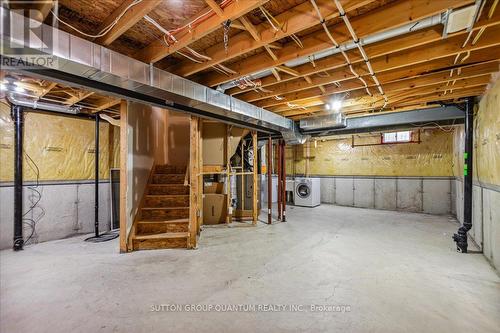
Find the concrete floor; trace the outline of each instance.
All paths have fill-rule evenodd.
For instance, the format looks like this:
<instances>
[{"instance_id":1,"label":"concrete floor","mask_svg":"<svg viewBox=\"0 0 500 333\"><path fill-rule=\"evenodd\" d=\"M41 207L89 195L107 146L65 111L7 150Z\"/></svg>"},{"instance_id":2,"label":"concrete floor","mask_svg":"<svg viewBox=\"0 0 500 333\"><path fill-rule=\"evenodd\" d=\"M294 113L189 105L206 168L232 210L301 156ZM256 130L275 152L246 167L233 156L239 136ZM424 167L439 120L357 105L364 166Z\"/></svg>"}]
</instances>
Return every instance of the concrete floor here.
<instances>
[{"instance_id":1,"label":"concrete floor","mask_svg":"<svg viewBox=\"0 0 500 333\"><path fill-rule=\"evenodd\" d=\"M211 227L204 230L198 250L175 250L145 251L122 255L117 253L117 240L101 244L84 243L80 237L38 244L18 253L7 250L0 253L1 274L0 332L325 332L500 332L500 279L481 254L458 254L450 237L458 225L447 217L322 205L314 209L291 207L288 211L289 222L269 226L262 224L255 228L239 224L232 228ZM152 311L152 306L162 304L244 304L303 305L302 312L184 312ZM347 305L350 312L311 312L308 307L312 304Z\"/></svg>"}]
</instances>

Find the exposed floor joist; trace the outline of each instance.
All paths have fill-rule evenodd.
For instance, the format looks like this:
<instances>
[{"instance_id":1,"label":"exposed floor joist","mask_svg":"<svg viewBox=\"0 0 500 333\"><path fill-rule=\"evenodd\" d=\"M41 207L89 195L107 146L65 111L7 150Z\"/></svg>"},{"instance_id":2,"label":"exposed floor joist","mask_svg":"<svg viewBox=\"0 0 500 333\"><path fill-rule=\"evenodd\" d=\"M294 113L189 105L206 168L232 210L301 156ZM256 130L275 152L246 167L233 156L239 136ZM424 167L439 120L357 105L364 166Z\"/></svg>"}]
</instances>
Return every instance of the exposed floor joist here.
<instances>
[{"instance_id":1,"label":"exposed floor joist","mask_svg":"<svg viewBox=\"0 0 500 333\"><path fill-rule=\"evenodd\" d=\"M241 33L231 38L231 42L226 51L224 43L214 45L204 50L203 54L213 59L199 64L186 61L168 69L178 75L185 76L190 76L213 66L229 60L243 54L262 47L288 36L316 25L319 23L314 9L309 2L305 2L275 17L276 20L286 28L277 30L267 22L262 23L258 26L253 27L245 25L245 21L242 22L250 33L254 36L253 40L249 39L246 33ZM322 0L318 2L318 6L324 18L329 19L338 16L338 12L332 0ZM349 7L345 7L347 11L353 10L370 2L369 0L351 2ZM254 38L258 36L258 40Z\"/></svg>"},{"instance_id":2,"label":"exposed floor joist","mask_svg":"<svg viewBox=\"0 0 500 333\"><path fill-rule=\"evenodd\" d=\"M135 4L136 0L125 0L101 25L96 31L101 31L111 24L119 18L119 20L113 28L103 36L96 40L97 43L103 45L108 45L110 44L123 34L152 10L162 2L162 0L152 0L142 1Z\"/></svg>"},{"instance_id":3,"label":"exposed floor joist","mask_svg":"<svg viewBox=\"0 0 500 333\"><path fill-rule=\"evenodd\" d=\"M235 20L252 10L267 2L269 0L247 0L241 1L233 2L223 9L223 16L213 15L180 37L176 36L177 42L169 46L166 45L164 40L160 39L147 46L146 48L140 51L137 55L139 59L147 63L156 62L173 53L187 46L195 41L200 39L212 32L221 27L221 24L227 20Z\"/></svg>"},{"instance_id":4,"label":"exposed floor joist","mask_svg":"<svg viewBox=\"0 0 500 333\"><path fill-rule=\"evenodd\" d=\"M415 1L409 0L402 0L387 5L368 13L355 18L351 20L352 25L360 39L374 33L402 25L426 17L443 12L450 8L456 8L471 3L471 0L446 0L429 2L426 6L416 6ZM233 65L231 69L237 72L237 74L227 76L225 75L213 73L206 74L198 80L202 83L212 87L241 77L247 75L271 68L289 61L308 56L332 47L332 43L325 32L318 31L301 38L303 48L299 47L296 43L290 42L283 46L282 50L277 51L278 61L274 61L262 55L258 54L247 58ZM347 42L350 39L348 30L342 22L330 28L332 34L336 36L339 43ZM320 24L318 18L314 15L316 24ZM185 75L186 72L177 72Z\"/></svg>"}]
</instances>

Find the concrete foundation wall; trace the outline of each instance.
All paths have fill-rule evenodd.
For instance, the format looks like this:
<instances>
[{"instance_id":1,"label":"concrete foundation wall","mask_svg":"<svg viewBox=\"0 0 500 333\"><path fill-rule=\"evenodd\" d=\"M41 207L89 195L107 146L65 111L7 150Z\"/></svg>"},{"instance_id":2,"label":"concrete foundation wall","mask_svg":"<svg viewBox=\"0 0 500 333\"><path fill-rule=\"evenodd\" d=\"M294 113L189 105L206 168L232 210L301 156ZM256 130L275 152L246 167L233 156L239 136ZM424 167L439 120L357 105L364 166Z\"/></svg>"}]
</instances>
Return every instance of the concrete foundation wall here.
<instances>
[{"instance_id":1,"label":"concrete foundation wall","mask_svg":"<svg viewBox=\"0 0 500 333\"><path fill-rule=\"evenodd\" d=\"M484 256L488 259L497 270L500 269L500 186L483 184L475 182L473 186L473 213L472 228L469 232L470 236L480 248L483 252ZM457 219L463 224L463 181L460 177L454 180L455 194L455 207Z\"/></svg>"},{"instance_id":2,"label":"concrete foundation wall","mask_svg":"<svg viewBox=\"0 0 500 333\"><path fill-rule=\"evenodd\" d=\"M83 182L53 182L40 185L37 189L42 195L41 199L36 208L25 216L36 221L36 236L32 241L41 242L65 238L72 235L90 233L94 232L94 184L92 180ZM13 243L13 230L14 196L13 185L1 185L0 190L0 249L11 248ZM99 186L99 228L101 233L110 230L111 223L110 210L110 190L109 182L101 182ZM32 204L33 193L26 184L23 189L23 211L27 212ZM25 224L23 232L25 239L31 234L31 228Z\"/></svg>"},{"instance_id":3,"label":"concrete foundation wall","mask_svg":"<svg viewBox=\"0 0 500 333\"><path fill-rule=\"evenodd\" d=\"M473 171L472 169L473 182L472 229L468 232L471 237L483 251L484 255L496 269L500 271L500 120L499 116L500 104L500 77L498 73L486 90L475 110L474 129ZM465 133L464 126L460 125L454 132L454 147L453 169L455 178L454 185L454 210L459 221L463 224L463 190Z\"/></svg>"},{"instance_id":4,"label":"concrete foundation wall","mask_svg":"<svg viewBox=\"0 0 500 333\"><path fill-rule=\"evenodd\" d=\"M374 177L352 176L321 176L321 202L326 203L364 208L418 212L441 215L452 213L452 177Z\"/></svg>"}]
</instances>

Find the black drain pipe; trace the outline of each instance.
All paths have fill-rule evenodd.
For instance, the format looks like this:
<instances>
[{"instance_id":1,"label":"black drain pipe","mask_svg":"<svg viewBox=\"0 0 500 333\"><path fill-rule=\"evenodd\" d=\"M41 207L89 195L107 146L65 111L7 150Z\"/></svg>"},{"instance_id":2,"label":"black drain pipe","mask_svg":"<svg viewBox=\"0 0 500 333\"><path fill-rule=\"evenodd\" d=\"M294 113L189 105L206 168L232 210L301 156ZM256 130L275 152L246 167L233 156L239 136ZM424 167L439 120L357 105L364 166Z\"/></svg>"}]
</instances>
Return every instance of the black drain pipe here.
<instances>
[{"instance_id":1,"label":"black drain pipe","mask_svg":"<svg viewBox=\"0 0 500 333\"><path fill-rule=\"evenodd\" d=\"M464 205L463 224L454 235L453 238L457 245L457 251L463 253L467 253L468 245L467 233L472 227L472 206L473 174L473 131L474 101L473 97L467 98L465 113L465 141L464 164L464 190L463 194L464 198Z\"/></svg>"},{"instance_id":2,"label":"black drain pipe","mask_svg":"<svg viewBox=\"0 0 500 333\"><path fill-rule=\"evenodd\" d=\"M13 248L14 251L18 251L23 249L24 242L23 237L23 180L23 138L24 120L23 107L17 105L11 104L11 116L14 123L15 132L14 165L14 225Z\"/></svg>"},{"instance_id":3,"label":"black drain pipe","mask_svg":"<svg viewBox=\"0 0 500 333\"><path fill-rule=\"evenodd\" d=\"M99 146L99 128L100 118L98 113L96 113L95 118L95 238L99 237L99 153L100 155Z\"/></svg>"}]
</instances>

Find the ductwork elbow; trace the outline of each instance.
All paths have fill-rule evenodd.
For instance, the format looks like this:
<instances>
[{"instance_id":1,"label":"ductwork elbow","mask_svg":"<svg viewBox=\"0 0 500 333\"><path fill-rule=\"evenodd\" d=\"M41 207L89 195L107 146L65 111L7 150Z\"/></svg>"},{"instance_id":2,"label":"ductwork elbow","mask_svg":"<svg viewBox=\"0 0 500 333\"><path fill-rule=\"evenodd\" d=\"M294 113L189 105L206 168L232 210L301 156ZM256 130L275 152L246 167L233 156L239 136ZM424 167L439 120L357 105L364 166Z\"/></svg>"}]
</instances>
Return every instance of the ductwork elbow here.
<instances>
[{"instance_id":1,"label":"ductwork elbow","mask_svg":"<svg viewBox=\"0 0 500 333\"><path fill-rule=\"evenodd\" d=\"M30 108L33 109L63 113L75 114L79 113L80 109L79 107L75 107L64 105L55 104L37 101L19 97L12 93L6 95L8 101L12 104Z\"/></svg>"}]
</instances>

